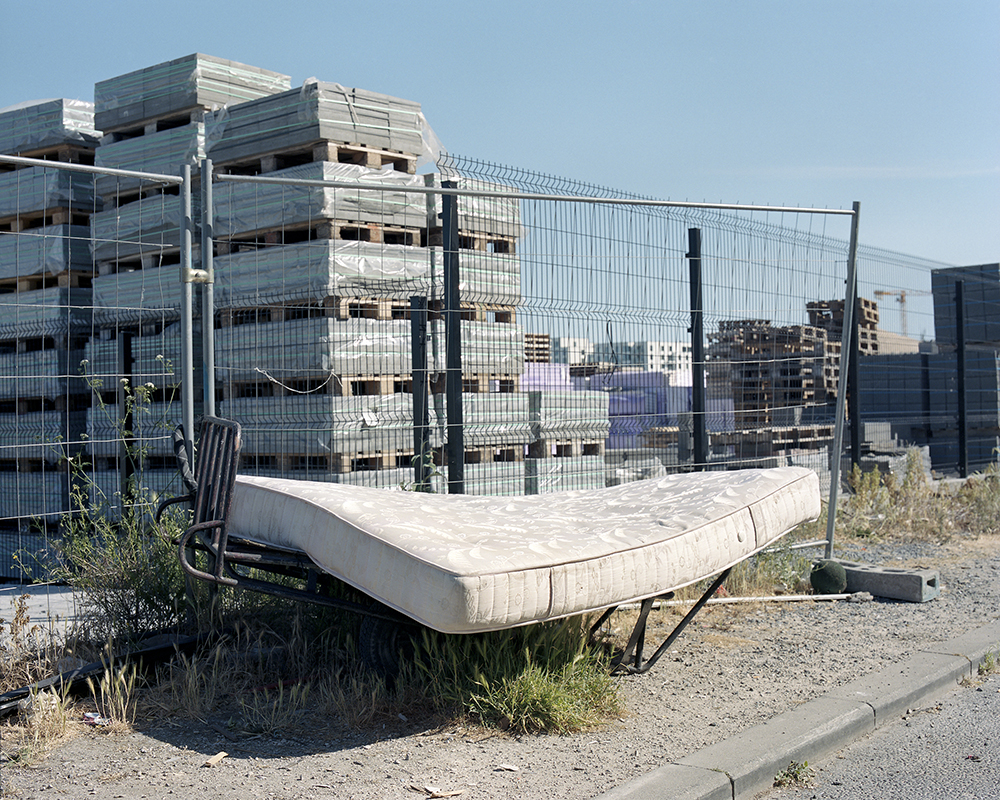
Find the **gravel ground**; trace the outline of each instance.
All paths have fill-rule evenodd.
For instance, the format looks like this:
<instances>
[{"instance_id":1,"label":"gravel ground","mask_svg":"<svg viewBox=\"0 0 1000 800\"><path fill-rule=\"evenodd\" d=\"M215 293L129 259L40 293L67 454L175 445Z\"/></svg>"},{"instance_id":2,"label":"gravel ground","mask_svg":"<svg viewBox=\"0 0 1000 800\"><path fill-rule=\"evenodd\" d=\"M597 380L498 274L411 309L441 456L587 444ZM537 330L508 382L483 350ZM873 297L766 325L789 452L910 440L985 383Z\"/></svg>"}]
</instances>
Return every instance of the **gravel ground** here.
<instances>
[{"instance_id":1,"label":"gravel ground","mask_svg":"<svg viewBox=\"0 0 1000 800\"><path fill-rule=\"evenodd\" d=\"M217 721L141 720L134 732L111 736L87 727L30 768L4 763L3 779L15 797L190 798L207 796L243 798L405 798L460 795L464 798L591 798L636 776L770 718L854 678L902 660L932 642L951 638L1000 617L1000 541L987 539L938 545L899 544L837 549L837 557L895 566L939 569L942 596L924 605L887 601L782 603L707 607L648 675L620 678L628 711L599 730L572 735L512 736L471 726L436 727L399 719L367 733L332 730L285 739L234 737ZM663 632L672 628L678 617L662 610ZM213 767L204 766L207 759L223 751L229 754Z\"/></svg>"}]
</instances>

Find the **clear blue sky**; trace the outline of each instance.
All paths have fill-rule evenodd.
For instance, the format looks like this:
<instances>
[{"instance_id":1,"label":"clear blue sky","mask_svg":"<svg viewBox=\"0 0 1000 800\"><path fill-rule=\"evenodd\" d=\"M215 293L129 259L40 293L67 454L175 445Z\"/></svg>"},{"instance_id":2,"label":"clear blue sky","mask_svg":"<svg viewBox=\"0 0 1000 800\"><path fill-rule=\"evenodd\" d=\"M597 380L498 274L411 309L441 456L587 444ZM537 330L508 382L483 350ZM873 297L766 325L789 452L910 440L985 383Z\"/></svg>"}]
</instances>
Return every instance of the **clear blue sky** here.
<instances>
[{"instance_id":1,"label":"clear blue sky","mask_svg":"<svg viewBox=\"0 0 1000 800\"><path fill-rule=\"evenodd\" d=\"M957 265L998 261L1000 255L1000 4L995 0L726 0L617 2L514 0L487 4L438 0L419 2L194 2L190 0L47 5L6 1L2 17L3 46L0 50L0 105L59 96L93 100L94 82L198 51L290 74L295 87L311 76L419 101L445 147L455 153L667 199L847 207L856 199L862 203L862 242Z\"/></svg>"}]
</instances>

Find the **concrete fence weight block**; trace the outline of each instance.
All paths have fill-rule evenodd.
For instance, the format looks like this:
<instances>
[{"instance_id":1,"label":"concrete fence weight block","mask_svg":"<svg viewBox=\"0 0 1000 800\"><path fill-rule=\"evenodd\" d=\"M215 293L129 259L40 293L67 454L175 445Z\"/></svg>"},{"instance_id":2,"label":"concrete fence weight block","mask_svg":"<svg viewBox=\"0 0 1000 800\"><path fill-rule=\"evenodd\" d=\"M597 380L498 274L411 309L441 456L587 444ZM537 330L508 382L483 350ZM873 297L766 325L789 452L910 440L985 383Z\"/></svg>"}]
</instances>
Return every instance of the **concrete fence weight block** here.
<instances>
[{"instance_id":1,"label":"concrete fence weight block","mask_svg":"<svg viewBox=\"0 0 1000 800\"><path fill-rule=\"evenodd\" d=\"M867 592L875 596L904 601L923 603L938 597L940 593L940 580L938 571L930 569L902 569L838 560L845 570L847 581L846 591L850 593Z\"/></svg>"}]
</instances>

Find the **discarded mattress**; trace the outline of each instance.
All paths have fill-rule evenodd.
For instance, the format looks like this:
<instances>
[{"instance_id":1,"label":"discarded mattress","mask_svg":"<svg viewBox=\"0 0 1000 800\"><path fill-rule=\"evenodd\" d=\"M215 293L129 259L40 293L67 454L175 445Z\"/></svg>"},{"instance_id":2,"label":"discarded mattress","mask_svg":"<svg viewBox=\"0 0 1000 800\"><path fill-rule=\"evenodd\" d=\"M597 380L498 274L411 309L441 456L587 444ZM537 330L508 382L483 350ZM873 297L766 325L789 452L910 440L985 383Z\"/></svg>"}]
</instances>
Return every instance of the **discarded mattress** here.
<instances>
[{"instance_id":1,"label":"discarded mattress","mask_svg":"<svg viewBox=\"0 0 1000 800\"><path fill-rule=\"evenodd\" d=\"M246 476L237 477L229 524L230 535L302 550L321 568L419 622L442 632L461 633L502 629L586 612L665 593L719 572L767 546L800 523L819 516L820 497L816 473L803 468L785 467L772 469L679 474L597 490L581 490L534 496L500 497L425 494L346 485Z\"/></svg>"}]
</instances>

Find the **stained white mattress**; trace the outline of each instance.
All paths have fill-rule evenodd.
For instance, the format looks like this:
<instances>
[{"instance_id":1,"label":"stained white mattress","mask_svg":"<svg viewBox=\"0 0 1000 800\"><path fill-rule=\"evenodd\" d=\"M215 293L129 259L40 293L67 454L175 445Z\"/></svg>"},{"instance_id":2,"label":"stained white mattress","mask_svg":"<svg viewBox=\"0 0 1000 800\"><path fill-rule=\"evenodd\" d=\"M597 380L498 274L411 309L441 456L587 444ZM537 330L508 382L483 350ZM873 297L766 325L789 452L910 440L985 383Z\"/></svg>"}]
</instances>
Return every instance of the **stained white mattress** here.
<instances>
[{"instance_id":1,"label":"stained white mattress","mask_svg":"<svg viewBox=\"0 0 1000 800\"><path fill-rule=\"evenodd\" d=\"M571 491L535 496L499 497L424 494L346 485L243 476L238 477L231 511L230 534L303 550L323 569L433 629L456 633L501 629L595 610L668 592L716 573L770 544L796 525L820 515L818 478L812 470L793 468L680 474L603 489Z\"/></svg>"}]
</instances>

